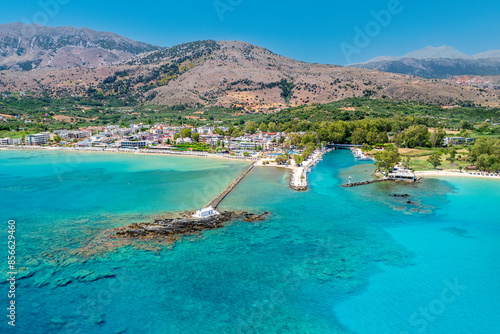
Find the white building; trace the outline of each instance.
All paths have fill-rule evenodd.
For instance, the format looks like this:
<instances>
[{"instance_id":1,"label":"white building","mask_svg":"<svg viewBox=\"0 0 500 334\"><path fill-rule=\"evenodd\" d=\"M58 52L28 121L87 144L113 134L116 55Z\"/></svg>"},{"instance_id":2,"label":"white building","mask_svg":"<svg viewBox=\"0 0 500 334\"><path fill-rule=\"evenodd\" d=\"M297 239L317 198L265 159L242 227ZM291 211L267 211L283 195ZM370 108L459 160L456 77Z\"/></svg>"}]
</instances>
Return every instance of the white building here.
<instances>
[{"instance_id":1,"label":"white building","mask_svg":"<svg viewBox=\"0 0 500 334\"><path fill-rule=\"evenodd\" d=\"M209 206L209 207L202 209L199 210L191 217L196 218L205 218L221 214L216 210L213 207Z\"/></svg>"},{"instance_id":2,"label":"white building","mask_svg":"<svg viewBox=\"0 0 500 334\"><path fill-rule=\"evenodd\" d=\"M91 133L87 131L71 131L67 133L67 138L72 139L78 139L87 138L91 136Z\"/></svg>"},{"instance_id":3,"label":"white building","mask_svg":"<svg viewBox=\"0 0 500 334\"><path fill-rule=\"evenodd\" d=\"M145 141L121 141L120 146L122 148L144 148L147 146L147 142Z\"/></svg>"},{"instance_id":4,"label":"white building","mask_svg":"<svg viewBox=\"0 0 500 334\"><path fill-rule=\"evenodd\" d=\"M414 173L410 170L406 169L402 167L395 167L392 172L389 173L388 178L390 179L402 181L413 182L417 181L417 179Z\"/></svg>"},{"instance_id":5,"label":"white building","mask_svg":"<svg viewBox=\"0 0 500 334\"><path fill-rule=\"evenodd\" d=\"M193 142L191 138L178 138L176 142L178 144L191 143Z\"/></svg>"},{"instance_id":6,"label":"white building","mask_svg":"<svg viewBox=\"0 0 500 334\"><path fill-rule=\"evenodd\" d=\"M48 132L46 132L42 133L30 135L27 135L24 141L30 145L35 145L39 144L41 145L45 144L49 141L50 135L50 133Z\"/></svg>"},{"instance_id":7,"label":"white building","mask_svg":"<svg viewBox=\"0 0 500 334\"><path fill-rule=\"evenodd\" d=\"M11 145L12 143L12 139L8 137L5 138L1 139L0 140L0 145Z\"/></svg>"},{"instance_id":8,"label":"white building","mask_svg":"<svg viewBox=\"0 0 500 334\"><path fill-rule=\"evenodd\" d=\"M257 146L256 143L252 142L242 142L238 143L238 148L244 150L255 150Z\"/></svg>"},{"instance_id":9,"label":"white building","mask_svg":"<svg viewBox=\"0 0 500 334\"><path fill-rule=\"evenodd\" d=\"M456 137L445 137L444 140L444 145L448 146L453 145L460 145L465 144L469 145L470 144L474 141L472 138Z\"/></svg>"}]
</instances>

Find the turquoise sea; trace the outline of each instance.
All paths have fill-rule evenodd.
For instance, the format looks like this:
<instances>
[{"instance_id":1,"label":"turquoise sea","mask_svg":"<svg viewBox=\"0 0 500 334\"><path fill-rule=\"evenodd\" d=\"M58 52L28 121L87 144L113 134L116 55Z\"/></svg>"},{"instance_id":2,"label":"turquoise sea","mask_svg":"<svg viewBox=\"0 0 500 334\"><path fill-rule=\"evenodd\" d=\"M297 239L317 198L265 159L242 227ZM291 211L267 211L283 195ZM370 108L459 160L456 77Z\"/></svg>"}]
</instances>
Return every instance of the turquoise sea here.
<instances>
[{"instance_id":1,"label":"turquoise sea","mask_svg":"<svg viewBox=\"0 0 500 334\"><path fill-rule=\"evenodd\" d=\"M455 178L439 179L428 178L416 185L383 183L349 189L339 187L351 176L354 181L371 178L373 165L355 162L349 151L332 151L310 174L310 191L300 193L289 189L287 171L271 168L255 168L223 202L220 208L255 212L270 211L269 220L255 223L234 222L221 229L183 238L173 245L154 241L129 243L109 238L109 229L135 222L149 221L168 212L192 210L203 206L223 189L246 167L246 163L215 159L97 153L0 151L0 223L0 273L7 278L7 221L16 220L16 248L19 271L16 292L16 328L7 325L8 285L3 277L0 285L1 333L290 333L465 334L500 333L500 246L500 181ZM393 193L410 194L409 198L393 197Z\"/></svg>"}]
</instances>

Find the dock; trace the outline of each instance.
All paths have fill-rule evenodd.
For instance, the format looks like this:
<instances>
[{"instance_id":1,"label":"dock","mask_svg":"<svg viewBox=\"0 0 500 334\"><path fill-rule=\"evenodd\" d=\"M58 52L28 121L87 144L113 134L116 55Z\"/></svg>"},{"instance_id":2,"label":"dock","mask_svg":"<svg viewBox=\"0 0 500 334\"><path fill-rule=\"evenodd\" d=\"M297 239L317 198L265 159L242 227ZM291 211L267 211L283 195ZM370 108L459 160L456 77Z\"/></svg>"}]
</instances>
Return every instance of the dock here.
<instances>
[{"instance_id":1,"label":"dock","mask_svg":"<svg viewBox=\"0 0 500 334\"><path fill-rule=\"evenodd\" d=\"M297 191L306 191L308 188L307 174L307 170L304 168L298 168L294 170L293 170L290 178L290 182L289 187Z\"/></svg>"},{"instance_id":2,"label":"dock","mask_svg":"<svg viewBox=\"0 0 500 334\"><path fill-rule=\"evenodd\" d=\"M308 190L308 180L307 173L311 172L311 168L316 165L321 161L322 161L323 157L326 153L330 152L334 149L326 149L312 155L310 160L309 159L302 164L305 166L292 169L292 171L289 184L290 188L291 188L297 191L304 191Z\"/></svg>"},{"instance_id":3,"label":"dock","mask_svg":"<svg viewBox=\"0 0 500 334\"><path fill-rule=\"evenodd\" d=\"M241 173L229 186L225 188L225 190L210 202L205 208L213 207L212 208L216 210L218 206L222 201L243 179L254 167L255 166L255 162L254 162Z\"/></svg>"}]
</instances>

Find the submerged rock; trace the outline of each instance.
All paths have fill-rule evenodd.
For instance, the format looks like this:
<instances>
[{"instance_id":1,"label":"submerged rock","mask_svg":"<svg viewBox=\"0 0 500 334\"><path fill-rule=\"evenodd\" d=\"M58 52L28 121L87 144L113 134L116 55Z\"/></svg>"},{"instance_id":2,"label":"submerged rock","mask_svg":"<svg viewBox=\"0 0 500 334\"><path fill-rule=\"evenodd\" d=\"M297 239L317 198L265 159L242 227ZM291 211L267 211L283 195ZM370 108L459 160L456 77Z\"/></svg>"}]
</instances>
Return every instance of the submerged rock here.
<instances>
[{"instance_id":1,"label":"submerged rock","mask_svg":"<svg viewBox=\"0 0 500 334\"><path fill-rule=\"evenodd\" d=\"M197 234L206 230L217 229L223 227L225 222L239 218L246 222L264 221L268 212L261 214L254 214L246 212L239 213L231 211L225 211L217 215L204 218L192 218L189 213L184 213L178 218L172 218L157 220L151 223L135 223L127 226L114 229L115 233L111 237L118 238L131 238L144 240L158 238L176 238L181 236Z\"/></svg>"},{"instance_id":2,"label":"submerged rock","mask_svg":"<svg viewBox=\"0 0 500 334\"><path fill-rule=\"evenodd\" d=\"M398 197L407 198L411 196L408 194L396 194L396 193L390 196Z\"/></svg>"}]
</instances>

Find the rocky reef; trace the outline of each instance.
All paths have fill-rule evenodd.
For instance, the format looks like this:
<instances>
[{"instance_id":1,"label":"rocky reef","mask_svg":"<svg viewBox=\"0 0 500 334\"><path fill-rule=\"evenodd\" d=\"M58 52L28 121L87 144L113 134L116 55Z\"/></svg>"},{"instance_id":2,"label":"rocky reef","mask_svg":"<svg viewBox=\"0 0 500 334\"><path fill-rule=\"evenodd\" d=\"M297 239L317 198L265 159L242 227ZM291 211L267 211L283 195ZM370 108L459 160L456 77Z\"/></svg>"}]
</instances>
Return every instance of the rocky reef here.
<instances>
[{"instance_id":1,"label":"rocky reef","mask_svg":"<svg viewBox=\"0 0 500 334\"><path fill-rule=\"evenodd\" d=\"M245 222L252 222L265 220L268 212L261 214L256 214L245 212L224 211L217 215L204 218L192 218L189 212L181 214L178 218L159 219L149 223L136 223L123 227L116 228L111 238L129 238L147 240L159 238L163 238L176 239L185 235L194 235L206 230L217 229L223 227L226 222L233 220L240 219Z\"/></svg>"}]
</instances>

